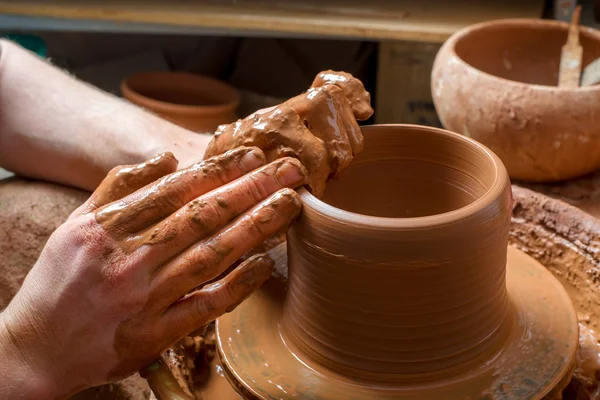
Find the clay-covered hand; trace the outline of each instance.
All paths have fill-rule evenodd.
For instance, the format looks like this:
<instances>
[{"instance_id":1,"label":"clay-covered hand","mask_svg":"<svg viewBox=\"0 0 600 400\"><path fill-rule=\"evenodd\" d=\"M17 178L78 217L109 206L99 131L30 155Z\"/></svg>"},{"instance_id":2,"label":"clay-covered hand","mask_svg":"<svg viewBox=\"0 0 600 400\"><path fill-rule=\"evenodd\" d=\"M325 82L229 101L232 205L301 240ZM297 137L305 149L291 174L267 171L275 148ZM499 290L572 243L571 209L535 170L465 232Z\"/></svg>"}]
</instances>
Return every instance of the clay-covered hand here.
<instances>
[{"instance_id":1,"label":"clay-covered hand","mask_svg":"<svg viewBox=\"0 0 600 400\"><path fill-rule=\"evenodd\" d=\"M373 113L370 103L370 96L360 81L349 74L343 72L325 71L318 75L308 91L285 102L278 106L260 110L242 120L219 127L204 156L211 157L239 146L257 146L263 150L269 161L286 156L291 156L300 159L309 172L308 186L314 195L322 196L327 180L338 175L349 166L354 156L363 150L363 136L356 120L367 120Z\"/></svg>"},{"instance_id":2,"label":"clay-covered hand","mask_svg":"<svg viewBox=\"0 0 600 400\"><path fill-rule=\"evenodd\" d=\"M270 276L274 262L265 254L254 255L224 276L223 272L241 256L290 224L302 208L300 199L293 189L306 183L307 172L297 159L283 158L269 164L259 148L239 148L176 172L177 160L168 152L144 164L117 168L110 173L90 199L51 236L40 257L12 302L0 315L0 354L4 364L12 366L12 379L3 375L0 391L0 398L11 398L10 393L26 398L55 398L65 396L87 387L122 378L145 367L177 340L234 308Z\"/></svg>"}]
</instances>

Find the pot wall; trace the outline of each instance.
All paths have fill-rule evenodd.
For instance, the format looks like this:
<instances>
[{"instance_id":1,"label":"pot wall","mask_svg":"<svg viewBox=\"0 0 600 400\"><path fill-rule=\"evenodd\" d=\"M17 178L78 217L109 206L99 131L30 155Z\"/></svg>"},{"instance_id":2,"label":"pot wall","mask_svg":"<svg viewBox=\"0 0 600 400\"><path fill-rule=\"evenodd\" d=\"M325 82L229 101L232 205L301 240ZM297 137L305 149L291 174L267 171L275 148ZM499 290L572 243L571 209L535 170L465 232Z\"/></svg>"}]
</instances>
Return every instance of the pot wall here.
<instances>
[{"instance_id":1,"label":"pot wall","mask_svg":"<svg viewBox=\"0 0 600 400\"><path fill-rule=\"evenodd\" d=\"M407 125L363 127L366 147L339 181L330 182L323 201L303 191L303 213L288 233L289 284L284 307L282 323L284 334L313 359L352 376L385 379L386 375L434 373L454 368L488 352L502 333L507 311L505 283L506 250L511 206L510 183L505 169L496 156L480 144L455 134L438 129Z\"/></svg>"}]
</instances>

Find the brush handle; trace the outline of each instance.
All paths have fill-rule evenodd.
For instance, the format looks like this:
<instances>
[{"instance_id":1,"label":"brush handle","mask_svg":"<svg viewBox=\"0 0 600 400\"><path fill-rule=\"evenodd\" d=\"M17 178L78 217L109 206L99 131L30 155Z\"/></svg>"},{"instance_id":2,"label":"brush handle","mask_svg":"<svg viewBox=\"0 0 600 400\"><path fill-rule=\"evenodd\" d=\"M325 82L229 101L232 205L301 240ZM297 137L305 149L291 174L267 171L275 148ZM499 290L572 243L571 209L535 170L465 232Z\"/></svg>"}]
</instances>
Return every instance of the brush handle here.
<instances>
[{"instance_id":1,"label":"brush handle","mask_svg":"<svg viewBox=\"0 0 600 400\"><path fill-rule=\"evenodd\" d=\"M569 29L567 44L572 45L579 45L579 28L581 9L581 5L578 5L573 12Z\"/></svg>"}]
</instances>

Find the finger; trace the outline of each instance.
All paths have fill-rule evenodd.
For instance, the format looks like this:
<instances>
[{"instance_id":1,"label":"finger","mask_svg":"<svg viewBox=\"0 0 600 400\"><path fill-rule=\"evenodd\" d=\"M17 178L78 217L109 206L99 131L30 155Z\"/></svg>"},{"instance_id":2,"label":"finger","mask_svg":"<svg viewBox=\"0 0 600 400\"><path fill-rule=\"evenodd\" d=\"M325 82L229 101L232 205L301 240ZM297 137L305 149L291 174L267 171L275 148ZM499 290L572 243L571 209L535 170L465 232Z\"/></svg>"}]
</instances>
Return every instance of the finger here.
<instances>
[{"instance_id":1,"label":"finger","mask_svg":"<svg viewBox=\"0 0 600 400\"><path fill-rule=\"evenodd\" d=\"M338 87L342 90L350 105L354 116L358 120L366 120L374 113L370 103L370 94L366 90L362 82L348 73L328 70L318 74L310 87L319 87L329 85L334 85Z\"/></svg>"},{"instance_id":2,"label":"finger","mask_svg":"<svg viewBox=\"0 0 600 400\"><path fill-rule=\"evenodd\" d=\"M352 159L352 150L342 121L343 117L340 112L340 105L338 100L327 90L322 87L308 89L309 91L293 98L284 103L286 105L294 109L305 123L310 132L324 142L327 150L329 164L333 172L348 167Z\"/></svg>"},{"instance_id":3,"label":"finger","mask_svg":"<svg viewBox=\"0 0 600 400\"><path fill-rule=\"evenodd\" d=\"M141 256L149 261L141 264L159 266L197 241L206 237L258 203L283 188L296 188L306 183L307 179L307 172L298 159L290 158L283 158L251 172L232 182L195 199L164 220L140 234L133 237L127 242L133 247L142 249Z\"/></svg>"},{"instance_id":4,"label":"finger","mask_svg":"<svg viewBox=\"0 0 600 400\"><path fill-rule=\"evenodd\" d=\"M333 85L327 85L322 88L329 92L336 100L338 104L338 109L341 115L341 119L351 146L353 155L355 156L363 150L364 144L363 136L360 128L352 111L351 105L341 89L337 86Z\"/></svg>"},{"instance_id":5,"label":"finger","mask_svg":"<svg viewBox=\"0 0 600 400\"><path fill-rule=\"evenodd\" d=\"M207 324L224 314L234 309L269 278L274 266L273 260L266 254L257 254L244 262L224 278L192 293L170 307L164 315L165 320L164 324L173 328L173 336L184 335L200 326Z\"/></svg>"},{"instance_id":6,"label":"finger","mask_svg":"<svg viewBox=\"0 0 600 400\"><path fill-rule=\"evenodd\" d=\"M152 281L151 286L152 295L156 300L159 307L167 307L189 291L220 275L241 256L290 224L299 213L301 209L301 203L299 195L291 189L282 189L223 229L218 233L210 238L195 244L168 262L156 275Z\"/></svg>"},{"instance_id":7,"label":"finger","mask_svg":"<svg viewBox=\"0 0 600 400\"><path fill-rule=\"evenodd\" d=\"M119 166L115 167L110 171L97 188L89 199L72 214L70 218L91 212L100 207L123 198L141 188L177 170L178 161L171 152L166 152L156 156L149 160L140 164Z\"/></svg>"},{"instance_id":8,"label":"finger","mask_svg":"<svg viewBox=\"0 0 600 400\"><path fill-rule=\"evenodd\" d=\"M192 200L218 187L230 182L251 171L265 164L265 156L259 148L238 148L168 175L154 183L143 188L118 201L112 203L97 210L96 219L105 229L112 233L122 236L141 231L168 216Z\"/></svg>"}]
</instances>

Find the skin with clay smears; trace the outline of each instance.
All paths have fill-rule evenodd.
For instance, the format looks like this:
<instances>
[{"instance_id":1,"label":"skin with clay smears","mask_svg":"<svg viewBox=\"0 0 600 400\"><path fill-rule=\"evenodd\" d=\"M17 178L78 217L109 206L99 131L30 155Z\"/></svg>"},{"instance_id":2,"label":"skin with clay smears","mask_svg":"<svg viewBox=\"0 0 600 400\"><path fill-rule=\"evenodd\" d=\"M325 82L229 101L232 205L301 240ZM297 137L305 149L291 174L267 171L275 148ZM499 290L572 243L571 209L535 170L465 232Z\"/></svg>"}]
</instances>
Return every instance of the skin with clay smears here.
<instances>
[{"instance_id":1,"label":"skin with clay smears","mask_svg":"<svg viewBox=\"0 0 600 400\"><path fill-rule=\"evenodd\" d=\"M219 127L204 156L210 157L236 147L253 145L263 149L269 161L281 156L290 156L300 159L307 169L309 174L308 186L312 193L319 197L324 193L326 180L336 177L349 166L354 156L362 151L364 140L357 121L368 119L373 113L370 103L370 96L360 81L349 74L343 72L325 71L317 75L308 91L285 102L278 106L260 110L242 120Z\"/></svg>"},{"instance_id":2,"label":"skin with clay smears","mask_svg":"<svg viewBox=\"0 0 600 400\"><path fill-rule=\"evenodd\" d=\"M171 154L160 155L145 163L113 170L92 197L73 214L53 235L17 295L1 316L2 332L12 332L15 340L9 339L1 343L14 342L15 357L27 357L37 376L51 383L47 392L62 398L87 387L123 378L149 365L156 357L179 339L234 308L270 276L274 262L265 254L252 255L221 279L215 280L243 255L289 225L301 211L300 197L291 189L307 183L307 171L296 158L284 158L265 165L266 157L259 148L236 149L176 172L177 162ZM26 316L27 310L35 310L35 317ZM9 358L14 355L8 351L4 353ZM71 318L77 312L82 318Z\"/></svg>"}]
</instances>

